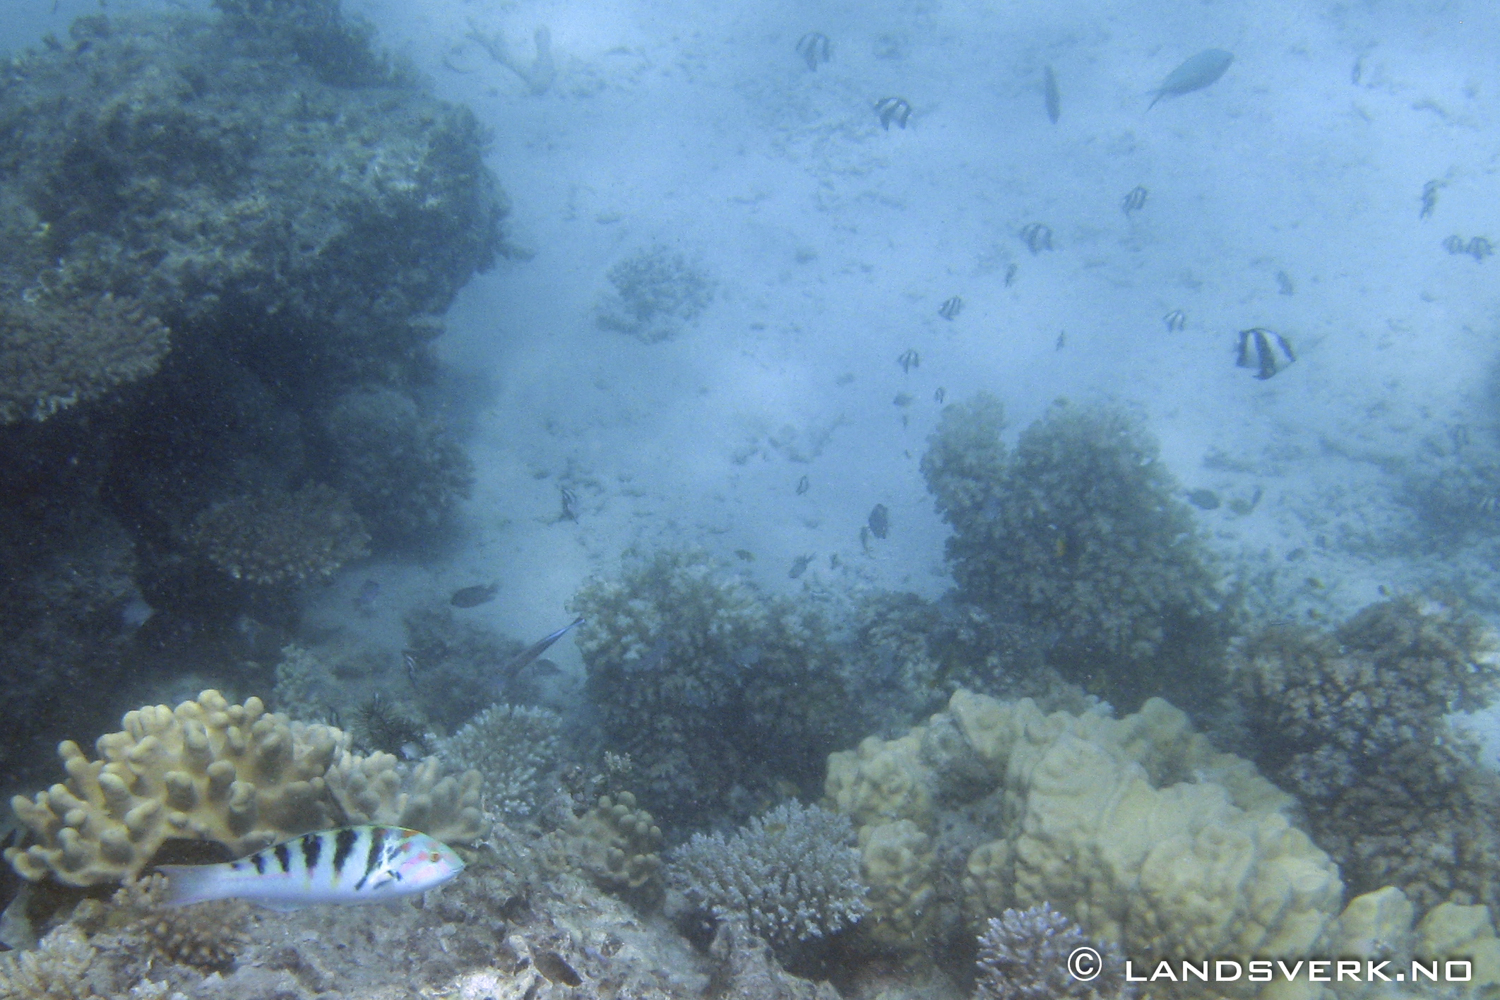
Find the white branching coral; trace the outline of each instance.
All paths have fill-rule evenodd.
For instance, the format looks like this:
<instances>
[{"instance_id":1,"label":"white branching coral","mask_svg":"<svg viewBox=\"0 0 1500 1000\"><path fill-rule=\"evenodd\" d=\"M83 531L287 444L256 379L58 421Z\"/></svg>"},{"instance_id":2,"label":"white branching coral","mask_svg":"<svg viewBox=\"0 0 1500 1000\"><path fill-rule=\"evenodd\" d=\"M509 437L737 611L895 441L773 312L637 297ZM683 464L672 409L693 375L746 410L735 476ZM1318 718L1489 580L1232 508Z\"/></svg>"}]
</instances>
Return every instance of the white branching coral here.
<instances>
[{"instance_id":1,"label":"white branching coral","mask_svg":"<svg viewBox=\"0 0 1500 1000\"><path fill-rule=\"evenodd\" d=\"M483 800L487 808L507 819L527 818L538 810L543 789L541 780L558 760L561 717L546 709L497 703L477 715L453 735L439 742L439 755L458 771L475 770L482 776Z\"/></svg>"},{"instance_id":2,"label":"white branching coral","mask_svg":"<svg viewBox=\"0 0 1500 1000\"><path fill-rule=\"evenodd\" d=\"M854 829L846 816L789 801L769 811L730 836L698 834L676 851L668 876L692 903L722 919L737 917L746 920L752 931L777 948L821 937L857 923L866 911L865 887L860 874L860 853L852 845Z\"/></svg>"}]
</instances>

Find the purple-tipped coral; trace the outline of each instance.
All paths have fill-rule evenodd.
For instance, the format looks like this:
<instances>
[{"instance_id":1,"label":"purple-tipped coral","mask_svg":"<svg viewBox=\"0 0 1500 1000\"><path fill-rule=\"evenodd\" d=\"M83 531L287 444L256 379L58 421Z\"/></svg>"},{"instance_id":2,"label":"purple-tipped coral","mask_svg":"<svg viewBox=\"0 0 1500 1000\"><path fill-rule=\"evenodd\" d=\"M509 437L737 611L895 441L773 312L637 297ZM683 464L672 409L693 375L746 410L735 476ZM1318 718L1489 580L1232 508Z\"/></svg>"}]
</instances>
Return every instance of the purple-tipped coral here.
<instances>
[{"instance_id":1,"label":"purple-tipped coral","mask_svg":"<svg viewBox=\"0 0 1500 1000\"><path fill-rule=\"evenodd\" d=\"M1006 909L1001 917L988 919L986 929L979 937L975 1000L1063 1000L1068 997L1083 1000L1129 1000L1135 993L1122 979L1123 960L1114 947L1090 940L1072 920L1044 903L1024 910ZM1079 948L1092 948L1100 957L1098 977L1085 981L1070 973L1070 957Z\"/></svg>"}]
</instances>

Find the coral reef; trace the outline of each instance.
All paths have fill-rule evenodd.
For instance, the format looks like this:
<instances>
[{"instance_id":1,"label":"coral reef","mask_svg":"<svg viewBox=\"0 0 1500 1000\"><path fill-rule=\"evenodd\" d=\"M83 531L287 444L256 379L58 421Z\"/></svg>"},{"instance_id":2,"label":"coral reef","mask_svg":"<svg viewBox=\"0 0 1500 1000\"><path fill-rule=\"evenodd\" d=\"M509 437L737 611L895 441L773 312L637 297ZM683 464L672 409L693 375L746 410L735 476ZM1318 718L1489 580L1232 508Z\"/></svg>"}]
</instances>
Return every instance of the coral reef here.
<instances>
[{"instance_id":1,"label":"coral reef","mask_svg":"<svg viewBox=\"0 0 1500 1000\"><path fill-rule=\"evenodd\" d=\"M496 703L478 714L452 736L440 741L437 749L441 757L455 769L477 771L483 778L483 796L485 807L508 822L530 818L539 812L545 792L543 781L557 766L560 758L561 718L551 710Z\"/></svg>"},{"instance_id":2,"label":"coral reef","mask_svg":"<svg viewBox=\"0 0 1500 1000\"><path fill-rule=\"evenodd\" d=\"M99 397L113 389L153 374L169 349L169 330L132 300L106 295L90 296L65 305L29 303L0 305L0 425L27 419L41 421L70 406Z\"/></svg>"},{"instance_id":3,"label":"coral reef","mask_svg":"<svg viewBox=\"0 0 1500 1000\"><path fill-rule=\"evenodd\" d=\"M711 913L718 921L743 921L751 932L780 949L835 933L858 922L866 910L859 852L851 846L855 832L847 817L793 801L779 805L730 836L698 833L673 853L668 871L669 882L680 888L690 903Z\"/></svg>"},{"instance_id":4,"label":"coral reef","mask_svg":"<svg viewBox=\"0 0 1500 1000\"><path fill-rule=\"evenodd\" d=\"M857 932L878 946L918 957L935 955L947 941L1005 910L1048 903L1077 922L1086 934L1116 944L1128 955L1295 955L1308 953L1339 915L1342 887L1336 867L1286 817L1291 802L1241 758L1215 751L1179 711L1154 698L1139 713L1116 721L1098 714L1042 713L1030 699L1009 703L959 690L943 713L895 740L865 739L856 750L830 755L827 800L857 824L872 909Z\"/></svg>"},{"instance_id":5,"label":"coral reef","mask_svg":"<svg viewBox=\"0 0 1500 1000\"><path fill-rule=\"evenodd\" d=\"M390 544L409 544L430 539L452 528L458 502L467 497L473 480L471 462L438 422L422 415L411 398L391 388L378 387L353 390L336 399L323 421L327 455L336 482L352 496L356 509L363 515L377 539Z\"/></svg>"},{"instance_id":6,"label":"coral reef","mask_svg":"<svg viewBox=\"0 0 1500 1000\"><path fill-rule=\"evenodd\" d=\"M553 869L582 873L604 890L621 894L640 901L659 901L662 863L658 854L663 834L650 812L638 807L635 797L629 790L611 795L602 795L594 806L571 818L563 828L549 835L547 848Z\"/></svg>"},{"instance_id":7,"label":"coral reef","mask_svg":"<svg viewBox=\"0 0 1500 1000\"><path fill-rule=\"evenodd\" d=\"M1401 888L1423 911L1443 901L1500 903L1500 777L1479 765L1473 748L1446 723L1445 715L1488 705L1500 685L1500 639L1479 617L1434 600L1409 597L1372 604L1331 633L1306 627L1273 627L1246 641L1235 654L1238 705L1248 732L1246 743L1265 773L1304 802L1308 827L1319 844L1337 859L1353 892L1367 892L1390 884Z\"/></svg>"},{"instance_id":8,"label":"coral reef","mask_svg":"<svg viewBox=\"0 0 1500 1000\"><path fill-rule=\"evenodd\" d=\"M187 533L187 543L235 580L266 586L330 577L345 563L367 556L370 537L348 497L322 484L311 483L294 492L271 490L215 504L195 517Z\"/></svg>"},{"instance_id":9,"label":"coral reef","mask_svg":"<svg viewBox=\"0 0 1500 1000\"><path fill-rule=\"evenodd\" d=\"M998 917L989 918L979 940L975 997L979 1000L1100 1000L1132 997L1135 991L1121 979L1125 963L1117 949L1087 937L1074 922L1043 903L1021 911L1007 909ZM1075 948L1092 947L1102 956L1100 975L1092 981L1072 976L1068 961Z\"/></svg>"},{"instance_id":10,"label":"coral reef","mask_svg":"<svg viewBox=\"0 0 1500 1000\"><path fill-rule=\"evenodd\" d=\"M30 837L26 844L6 849L5 857L20 874L33 881L49 876L68 885L87 886L132 879L166 838L214 840L241 856L296 834L337 825L336 821L401 823L449 840L474 839L481 831L477 773L443 777L434 758L413 769L400 769L387 754L364 759L340 752L344 734L326 725L304 725L267 712L257 697L235 706L211 689L174 709L151 705L125 714L121 730L98 739L99 760L90 761L76 743L65 741L58 749L69 778L30 799L15 795L11 804Z\"/></svg>"},{"instance_id":11,"label":"coral reef","mask_svg":"<svg viewBox=\"0 0 1500 1000\"><path fill-rule=\"evenodd\" d=\"M609 269L607 276L613 288L613 294L602 298L597 307L597 323L603 328L630 334L647 343L653 343L673 338L709 305L714 295L713 282L683 255L664 246L655 246L640 251L618 262Z\"/></svg>"},{"instance_id":12,"label":"coral reef","mask_svg":"<svg viewBox=\"0 0 1500 1000\"><path fill-rule=\"evenodd\" d=\"M457 290L497 254L506 202L482 161L487 136L470 111L438 100L374 47L369 26L343 15L336 0L225 0L219 13L93 11L38 49L0 58L0 301L0 354L0 545L16 620L29 616L31 595L57 589L67 563L74 596L95 595L89 616L47 615L53 645L37 649L38 625L0 628L5 755L24 757L63 738L59 702L90 732L121 712L116 663L129 636L104 599L122 565L156 615L139 654L160 662L181 656L210 673L250 659L244 646L224 637L241 621L263 632L290 624L296 609L207 567L187 541L194 518L236 498L292 492L323 477L323 419L339 393L388 386L412 399L437 377L430 345ZM129 560L79 560L70 528L112 520ZM415 454L418 469L392 475L420 505L452 489L448 471ZM377 543L386 539L386 522L370 522Z\"/></svg>"},{"instance_id":13,"label":"coral reef","mask_svg":"<svg viewBox=\"0 0 1500 1000\"><path fill-rule=\"evenodd\" d=\"M846 736L850 706L841 665L823 619L813 610L786 600L770 598L700 552L661 552L649 559L631 559L619 579L589 581L574 598L569 609L588 620L575 633L587 670L586 688L607 747L630 755L644 784L636 787L657 813L693 826L707 824L716 808L750 812L740 798L771 793L777 780L814 788L824 754Z\"/></svg>"},{"instance_id":14,"label":"coral reef","mask_svg":"<svg viewBox=\"0 0 1500 1000\"><path fill-rule=\"evenodd\" d=\"M1077 406L1059 401L1020 436L1014 455L1007 455L1000 437L1004 414L998 400L980 393L972 402L947 406L921 465L942 517L954 527L946 549L961 599L1047 632L1053 638L1046 659L1066 677L1124 710L1133 710L1148 696L1170 692L1176 702L1197 711L1213 704L1220 692L1219 661L1235 619L1235 602L1220 591L1212 560L1178 487L1159 459L1157 446L1137 416L1111 405Z\"/></svg>"},{"instance_id":15,"label":"coral reef","mask_svg":"<svg viewBox=\"0 0 1500 1000\"><path fill-rule=\"evenodd\" d=\"M419 830L444 841L463 843L477 839L487 829L480 806L481 776L473 770L456 775L444 774L439 758L430 757L414 765L403 764L392 754L377 752L365 758L344 752L326 772L327 789L342 809L345 823L390 825Z\"/></svg>"}]
</instances>

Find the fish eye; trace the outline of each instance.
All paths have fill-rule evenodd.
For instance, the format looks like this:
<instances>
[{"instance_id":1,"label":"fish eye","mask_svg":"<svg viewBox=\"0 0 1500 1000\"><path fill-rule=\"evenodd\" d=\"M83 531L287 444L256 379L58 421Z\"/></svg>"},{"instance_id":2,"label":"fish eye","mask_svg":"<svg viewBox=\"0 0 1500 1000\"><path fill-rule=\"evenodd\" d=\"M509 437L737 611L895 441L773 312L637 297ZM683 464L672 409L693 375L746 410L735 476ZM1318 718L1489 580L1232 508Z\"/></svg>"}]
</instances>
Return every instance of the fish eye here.
<instances>
[{"instance_id":1,"label":"fish eye","mask_svg":"<svg viewBox=\"0 0 1500 1000\"><path fill-rule=\"evenodd\" d=\"M429 856L429 860L432 862L439 862L441 859L441 855L436 852L432 852Z\"/></svg>"}]
</instances>

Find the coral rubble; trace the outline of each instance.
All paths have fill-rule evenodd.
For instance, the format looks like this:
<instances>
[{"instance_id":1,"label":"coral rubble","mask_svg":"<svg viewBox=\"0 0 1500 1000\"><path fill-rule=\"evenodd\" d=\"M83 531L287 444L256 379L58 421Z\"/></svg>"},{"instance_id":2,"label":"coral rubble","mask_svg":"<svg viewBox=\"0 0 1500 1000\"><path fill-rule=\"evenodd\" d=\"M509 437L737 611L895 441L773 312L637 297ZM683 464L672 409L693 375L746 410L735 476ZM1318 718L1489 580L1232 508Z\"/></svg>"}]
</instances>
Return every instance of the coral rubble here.
<instances>
[{"instance_id":1,"label":"coral rubble","mask_svg":"<svg viewBox=\"0 0 1500 1000\"><path fill-rule=\"evenodd\" d=\"M598 306L597 323L603 328L628 333L648 343L663 341L675 336L710 304L714 293L713 282L682 254L663 246L656 246L638 252L618 262L609 269L607 276L614 293L601 299Z\"/></svg>"}]
</instances>

